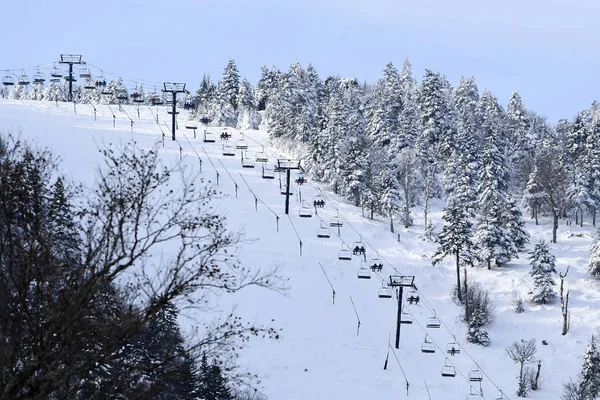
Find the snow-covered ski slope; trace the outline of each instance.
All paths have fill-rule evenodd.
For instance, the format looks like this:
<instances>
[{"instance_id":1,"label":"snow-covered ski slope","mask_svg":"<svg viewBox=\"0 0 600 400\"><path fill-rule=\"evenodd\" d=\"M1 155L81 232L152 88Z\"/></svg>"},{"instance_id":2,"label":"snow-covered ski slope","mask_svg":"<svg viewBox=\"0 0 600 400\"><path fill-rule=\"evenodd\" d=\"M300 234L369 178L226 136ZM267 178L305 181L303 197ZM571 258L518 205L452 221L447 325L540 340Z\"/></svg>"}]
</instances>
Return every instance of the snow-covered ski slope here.
<instances>
[{"instance_id":1,"label":"snow-covered ski slope","mask_svg":"<svg viewBox=\"0 0 600 400\"><path fill-rule=\"evenodd\" d=\"M241 262L254 268L280 267L290 288L287 296L257 288L249 288L233 296L222 297L220 309L228 313L234 304L238 314L250 321L283 329L280 340L253 339L242 353L240 361L243 368L260 376L263 392L271 399L374 399L401 398L408 397L418 399L463 399L482 390L485 399L501 398L500 388L507 398L516 398L518 367L505 355L505 350L513 341L535 339L538 343L537 359L542 360L541 389L531 393L530 399L559 399L563 384L579 372L584 349L599 320L600 281L588 279L585 270L595 232L593 227L560 226L558 244L551 246L561 272L571 265L566 285L570 291L571 331L562 337L560 303L542 306L527 305L524 314L514 314L512 301L515 292L526 298L532 283L526 256L502 270L469 269L469 275L491 291L497 314L496 320L489 328L491 346L486 348L465 342L466 327L460 320L460 310L449 298L456 274L451 261L432 268L430 258L436 246L419 238L423 228L420 210L415 208L417 226L399 230L401 240L388 231L389 222L382 218L370 220L363 217L360 210L334 195L328 188L309 181L300 187L294 184L289 217L284 214L284 196L280 195L279 174L272 180L262 179L260 162L253 168L242 168L240 150L232 157L223 156L219 127L210 129L216 136L216 143L203 143L201 129L194 140L192 131L185 129L186 111L178 115L177 143L170 140L170 119L166 108L141 106L138 118L137 106L123 106L123 113L115 106L97 105L96 121L91 106L67 103L0 100L0 131L21 131L21 136L48 147L62 159L61 168L66 175L88 187L92 185L100 157L98 145L135 139L141 147L150 148L158 143L161 156L165 163L181 162L192 168L199 168L198 154L202 159L202 175L214 182L219 173L219 188L226 196L217 200L218 207L226 215L230 230L243 230L246 239L238 251ZM382 369L388 352L388 336L395 343L396 298L378 298L378 290L389 274L414 275L421 300L418 305L407 305L403 308L414 318L414 324L402 324L400 349L390 352L387 370ZM366 246L368 261L378 256L383 260L383 271L366 280L356 278L362 256L345 262L337 258L343 244L352 245L362 238ZM266 132L248 130L243 137L249 144L249 154L265 150L272 165L280 155L268 143ZM327 205L311 218L299 218L300 196L310 204L321 192ZM328 227L331 218L338 215L344 220L338 237L336 228L331 228L331 238L316 238L320 223ZM541 238L550 239L550 222L544 220L539 227L528 221L533 243ZM425 334L437 346L435 354L421 353ZM478 366L484 374L482 384L468 381L468 374ZM441 322L441 329L425 328L427 319L433 315L434 309ZM446 355L446 346L455 340L460 343L461 353L454 356ZM456 367L456 378L442 377L441 370L445 363ZM439 231L441 227L441 203L435 203L433 217ZM230 128L230 145L243 138L240 131ZM190 318L181 318L185 329L194 326ZM336 293L333 305L331 287L320 265L327 274ZM163 148L161 128L166 135Z\"/></svg>"}]
</instances>

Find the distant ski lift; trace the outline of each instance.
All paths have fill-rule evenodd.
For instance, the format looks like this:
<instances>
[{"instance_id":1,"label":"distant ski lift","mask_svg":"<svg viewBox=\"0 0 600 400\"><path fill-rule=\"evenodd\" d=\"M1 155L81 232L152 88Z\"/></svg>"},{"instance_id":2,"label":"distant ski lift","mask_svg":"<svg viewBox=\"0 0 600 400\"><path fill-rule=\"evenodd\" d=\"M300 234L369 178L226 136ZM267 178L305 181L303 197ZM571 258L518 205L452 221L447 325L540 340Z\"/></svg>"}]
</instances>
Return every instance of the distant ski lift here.
<instances>
[{"instance_id":1,"label":"distant ski lift","mask_svg":"<svg viewBox=\"0 0 600 400\"><path fill-rule=\"evenodd\" d=\"M483 374L481 370L480 370L477 365L477 368L469 372L468 377L469 381L474 382L482 382L483 380Z\"/></svg>"},{"instance_id":2,"label":"distant ski lift","mask_svg":"<svg viewBox=\"0 0 600 400\"><path fill-rule=\"evenodd\" d=\"M188 120L185 125L185 128L188 129L198 129L198 122L193 120Z\"/></svg>"},{"instance_id":3,"label":"distant ski lift","mask_svg":"<svg viewBox=\"0 0 600 400\"><path fill-rule=\"evenodd\" d=\"M151 104L156 106L165 104L164 103L163 100L158 96L153 95L152 97L151 95L150 102Z\"/></svg>"},{"instance_id":4,"label":"distant ski lift","mask_svg":"<svg viewBox=\"0 0 600 400\"><path fill-rule=\"evenodd\" d=\"M320 226L317 232L317 237L320 238L330 238L331 236L329 228L321 221Z\"/></svg>"},{"instance_id":5,"label":"distant ski lift","mask_svg":"<svg viewBox=\"0 0 600 400\"><path fill-rule=\"evenodd\" d=\"M444 365L441 370L441 376L444 377L455 377L456 375L456 370L454 366L450 364L448 359L446 357Z\"/></svg>"},{"instance_id":6,"label":"distant ski lift","mask_svg":"<svg viewBox=\"0 0 600 400\"><path fill-rule=\"evenodd\" d=\"M440 320L438 319L434 309L434 316L427 318L426 323L426 327L429 328L440 328L441 324L440 325Z\"/></svg>"},{"instance_id":7,"label":"distant ski lift","mask_svg":"<svg viewBox=\"0 0 600 400\"><path fill-rule=\"evenodd\" d=\"M63 76L63 75L60 69L55 66L54 67L51 72L51 77L54 78L62 78Z\"/></svg>"},{"instance_id":8,"label":"distant ski lift","mask_svg":"<svg viewBox=\"0 0 600 400\"><path fill-rule=\"evenodd\" d=\"M341 249L338 253L338 259L341 260L352 260L352 253L350 249L346 248L344 248L344 244Z\"/></svg>"},{"instance_id":9,"label":"distant ski lift","mask_svg":"<svg viewBox=\"0 0 600 400\"><path fill-rule=\"evenodd\" d=\"M362 240L362 235L359 240L353 243L352 246L353 253L356 255L364 255L366 252L366 248L364 243Z\"/></svg>"},{"instance_id":10,"label":"distant ski lift","mask_svg":"<svg viewBox=\"0 0 600 400\"><path fill-rule=\"evenodd\" d=\"M236 151L234 147L230 145L226 144L223 144L222 150L222 154L225 156L234 156L236 155Z\"/></svg>"},{"instance_id":11,"label":"distant ski lift","mask_svg":"<svg viewBox=\"0 0 600 400\"><path fill-rule=\"evenodd\" d=\"M101 94L104 95L112 95L112 91L109 89L104 88L103 90L102 88Z\"/></svg>"},{"instance_id":12,"label":"distant ski lift","mask_svg":"<svg viewBox=\"0 0 600 400\"><path fill-rule=\"evenodd\" d=\"M425 353L430 354L435 353L436 350L435 345L433 342L428 341L428 336L426 333L425 338L423 344L422 343L421 349L422 353Z\"/></svg>"},{"instance_id":13,"label":"distant ski lift","mask_svg":"<svg viewBox=\"0 0 600 400\"><path fill-rule=\"evenodd\" d=\"M392 296L392 289L384 282L386 281L382 281L382 286L378 291L378 297L381 298L391 298Z\"/></svg>"},{"instance_id":14,"label":"distant ski lift","mask_svg":"<svg viewBox=\"0 0 600 400\"><path fill-rule=\"evenodd\" d=\"M446 350L448 354L452 355L459 354L460 354L460 347L455 338L454 337L454 341L447 344Z\"/></svg>"},{"instance_id":15,"label":"distant ski lift","mask_svg":"<svg viewBox=\"0 0 600 400\"><path fill-rule=\"evenodd\" d=\"M275 172L273 168L268 166L265 164L263 164L262 169L262 178L265 179L274 179L275 177Z\"/></svg>"},{"instance_id":16,"label":"distant ski lift","mask_svg":"<svg viewBox=\"0 0 600 400\"><path fill-rule=\"evenodd\" d=\"M337 227L339 228L343 226L343 221L341 217L339 215L339 210L337 214L337 215L331 218L330 221L330 226L333 227Z\"/></svg>"},{"instance_id":17,"label":"distant ski lift","mask_svg":"<svg viewBox=\"0 0 600 400\"><path fill-rule=\"evenodd\" d=\"M299 185L302 185L307 182L307 180L303 173L298 173L295 178L294 182Z\"/></svg>"},{"instance_id":18,"label":"distant ski lift","mask_svg":"<svg viewBox=\"0 0 600 400\"><path fill-rule=\"evenodd\" d=\"M80 78L91 78L91 73L89 69L87 68L86 68L82 70L79 75Z\"/></svg>"},{"instance_id":19,"label":"distant ski lift","mask_svg":"<svg viewBox=\"0 0 600 400\"><path fill-rule=\"evenodd\" d=\"M90 79L86 79L86 81L84 83L84 89L86 89L91 90L96 88L96 86L94 82Z\"/></svg>"},{"instance_id":20,"label":"distant ski lift","mask_svg":"<svg viewBox=\"0 0 600 400\"><path fill-rule=\"evenodd\" d=\"M358 270L357 275L359 279L371 279L371 271L363 261L361 261L361 265L359 269Z\"/></svg>"},{"instance_id":21,"label":"distant ski lift","mask_svg":"<svg viewBox=\"0 0 600 400\"><path fill-rule=\"evenodd\" d=\"M144 96L141 95L133 99L133 102L138 104L145 103L145 101Z\"/></svg>"},{"instance_id":22,"label":"distant ski lift","mask_svg":"<svg viewBox=\"0 0 600 400\"><path fill-rule=\"evenodd\" d=\"M467 397L466 400L481 400L481 398L479 394L477 393L473 387L472 385L470 388L470 393Z\"/></svg>"},{"instance_id":23,"label":"distant ski lift","mask_svg":"<svg viewBox=\"0 0 600 400\"><path fill-rule=\"evenodd\" d=\"M208 143L212 143L216 142L216 135L211 131L205 130L204 135L203 142Z\"/></svg>"},{"instance_id":24,"label":"distant ski lift","mask_svg":"<svg viewBox=\"0 0 600 400\"><path fill-rule=\"evenodd\" d=\"M381 259L377 257L370 260L369 265L372 271L374 271L381 272L383 268L383 263Z\"/></svg>"},{"instance_id":25,"label":"distant ski lift","mask_svg":"<svg viewBox=\"0 0 600 400\"><path fill-rule=\"evenodd\" d=\"M28 76L29 75L26 75L24 71L23 71L18 80L18 85L25 86L26 86L30 84L30 80Z\"/></svg>"},{"instance_id":26,"label":"distant ski lift","mask_svg":"<svg viewBox=\"0 0 600 400\"><path fill-rule=\"evenodd\" d=\"M256 162L268 162L268 157L264 150L264 146L263 146L261 151L256 153L255 158Z\"/></svg>"},{"instance_id":27,"label":"distant ski lift","mask_svg":"<svg viewBox=\"0 0 600 400\"><path fill-rule=\"evenodd\" d=\"M134 93L131 93L130 97L133 99L137 99L137 98L141 97L141 94L136 91L132 92Z\"/></svg>"},{"instance_id":28,"label":"distant ski lift","mask_svg":"<svg viewBox=\"0 0 600 400\"><path fill-rule=\"evenodd\" d=\"M2 79L2 84L5 86L12 86L15 84L14 77L10 75L10 73L7 69L5 77L4 75Z\"/></svg>"},{"instance_id":29,"label":"distant ski lift","mask_svg":"<svg viewBox=\"0 0 600 400\"><path fill-rule=\"evenodd\" d=\"M242 167L245 168L253 168L255 167L254 158L252 154L246 151L243 155L242 158Z\"/></svg>"},{"instance_id":30,"label":"distant ski lift","mask_svg":"<svg viewBox=\"0 0 600 400\"><path fill-rule=\"evenodd\" d=\"M413 316L410 314L406 312L402 312L401 314L400 321L401 324L412 324L413 322Z\"/></svg>"},{"instance_id":31,"label":"distant ski lift","mask_svg":"<svg viewBox=\"0 0 600 400\"><path fill-rule=\"evenodd\" d=\"M34 74L33 79L33 83L36 84L43 84L45 81L45 77L43 73L42 74L39 70Z\"/></svg>"},{"instance_id":32,"label":"distant ski lift","mask_svg":"<svg viewBox=\"0 0 600 400\"><path fill-rule=\"evenodd\" d=\"M126 91L124 91L117 94L116 97L119 100L128 100L128 96Z\"/></svg>"},{"instance_id":33,"label":"distant ski lift","mask_svg":"<svg viewBox=\"0 0 600 400\"><path fill-rule=\"evenodd\" d=\"M236 149L246 149L248 148L248 144L246 140L242 139L238 139L235 143Z\"/></svg>"},{"instance_id":34,"label":"distant ski lift","mask_svg":"<svg viewBox=\"0 0 600 400\"><path fill-rule=\"evenodd\" d=\"M313 197L313 203L314 207L316 207L323 208L325 205L325 201L322 195L319 194L319 195Z\"/></svg>"},{"instance_id":35,"label":"distant ski lift","mask_svg":"<svg viewBox=\"0 0 600 400\"><path fill-rule=\"evenodd\" d=\"M310 218L313 216L313 212L311 207L304 201L303 201L300 209L299 210L299 216L305 218Z\"/></svg>"}]
</instances>

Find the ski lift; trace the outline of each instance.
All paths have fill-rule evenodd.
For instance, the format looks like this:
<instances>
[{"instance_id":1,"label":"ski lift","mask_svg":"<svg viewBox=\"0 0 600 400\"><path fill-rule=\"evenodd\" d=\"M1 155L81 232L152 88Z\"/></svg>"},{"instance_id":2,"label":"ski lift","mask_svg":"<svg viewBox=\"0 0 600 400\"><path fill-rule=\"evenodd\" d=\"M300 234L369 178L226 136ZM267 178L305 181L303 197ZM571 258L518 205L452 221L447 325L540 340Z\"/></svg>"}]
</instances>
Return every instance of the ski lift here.
<instances>
[{"instance_id":1,"label":"ski lift","mask_svg":"<svg viewBox=\"0 0 600 400\"><path fill-rule=\"evenodd\" d=\"M129 96L133 99L135 99L141 97L141 93L140 95L137 91L135 91Z\"/></svg>"},{"instance_id":2,"label":"ski lift","mask_svg":"<svg viewBox=\"0 0 600 400\"><path fill-rule=\"evenodd\" d=\"M400 318L400 323L403 324L412 324L413 322L413 316L410 314L406 312L402 312Z\"/></svg>"},{"instance_id":3,"label":"ski lift","mask_svg":"<svg viewBox=\"0 0 600 400\"><path fill-rule=\"evenodd\" d=\"M360 240L359 241L355 241L352 245L353 253L356 255L364 255L366 252L366 248L364 243L362 240L362 236L360 236Z\"/></svg>"},{"instance_id":4,"label":"ski lift","mask_svg":"<svg viewBox=\"0 0 600 400\"><path fill-rule=\"evenodd\" d=\"M86 79L86 81L84 83L84 89L89 89L87 90L95 89L96 87L95 83L90 79Z\"/></svg>"},{"instance_id":5,"label":"ski lift","mask_svg":"<svg viewBox=\"0 0 600 400\"><path fill-rule=\"evenodd\" d=\"M51 73L51 78L62 78L63 76L63 75L60 69L55 66L57 65L55 65L52 70Z\"/></svg>"},{"instance_id":6,"label":"ski lift","mask_svg":"<svg viewBox=\"0 0 600 400\"><path fill-rule=\"evenodd\" d=\"M275 172L273 168L272 167L268 167L265 163L262 167L262 178L265 179L274 179L275 177Z\"/></svg>"},{"instance_id":7,"label":"ski lift","mask_svg":"<svg viewBox=\"0 0 600 400\"><path fill-rule=\"evenodd\" d=\"M319 194L319 195L313 197L313 205L316 207L323 208L325 205L325 201L322 195Z\"/></svg>"},{"instance_id":8,"label":"ski lift","mask_svg":"<svg viewBox=\"0 0 600 400\"><path fill-rule=\"evenodd\" d=\"M42 74L39 70L34 74L33 79L33 83L36 84L43 84L45 81L45 77L43 73Z\"/></svg>"},{"instance_id":9,"label":"ski lift","mask_svg":"<svg viewBox=\"0 0 600 400\"><path fill-rule=\"evenodd\" d=\"M111 95L112 93L112 91L108 89L104 88L103 90L102 88L101 94L104 95Z\"/></svg>"},{"instance_id":10,"label":"ski lift","mask_svg":"<svg viewBox=\"0 0 600 400\"><path fill-rule=\"evenodd\" d=\"M361 260L361 265L359 269L358 270L357 275L359 279L371 279L371 271Z\"/></svg>"},{"instance_id":11,"label":"ski lift","mask_svg":"<svg viewBox=\"0 0 600 400\"><path fill-rule=\"evenodd\" d=\"M203 142L208 143L212 143L216 142L216 136L213 132L205 130Z\"/></svg>"},{"instance_id":12,"label":"ski lift","mask_svg":"<svg viewBox=\"0 0 600 400\"><path fill-rule=\"evenodd\" d=\"M320 238L330 238L331 236L329 228L321 221L319 229L317 231L317 237Z\"/></svg>"},{"instance_id":13,"label":"ski lift","mask_svg":"<svg viewBox=\"0 0 600 400\"><path fill-rule=\"evenodd\" d=\"M30 83L29 77L26 75L24 71L22 71L22 73L19 77L18 81L18 85L25 86L29 85Z\"/></svg>"},{"instance_id":14,"label":"ski lift","mask_svg":"<svg viewBox=\"0 0 600 400\"><path fill-rule=\"evenodd\" d=\"M429 317L426 321L426 327L429 328L440 328L441 324L440 325L440 320L437 318L435 310L432 311L434 311L434 315L433 317Z\"/></svg>"},{"instance_id":15,"label":"ski lift","mask_svg":"<svg viewBox=\"0 0 600 400\"><path fill-rule=\"evenodd\" d=\"M381 298L392 298L392 291L390 287L384 282L386 281L382 281L382 286L378 291L378 297Z\"/></svg>"},{"instance_id":16,"label":"ski lift","mask_svg":"<svg viewBox=\"0 0 600 400\"><path fill-rule=\"evenodd\" d=\"M330 220L330 226L333 227L337 227L339 228L343 226L343 221L341 217L339 215L339 211L338 211L336 216L332 217Z\"/></svg>"},{"instance_id":17,"label":"ski lift","mask_svg":"<svg viewBox=\"0 0 600 400\"><path fill-rule=\"evenodd\" d=\"M426 333L424 341L421 347L421 352L424 353L430 354L435 353L436 350L435 345L434 343L427 340L428 337Z\"/></svg>"},{"instance_id":18,"label":"ski lift","mask_svg":"<svg viewBox=\"0 0 600 400\"><path fill-rule=\"evenodd\" d=\"M369 265L372 271L374 271L381 272L383 268L383 264L382 260L377 257L370 260Z\"/></svg>"},{"instance_id":19,"label":"ski lift","mask_svg":"<svg viewBox=\"0 0 600 400\"><path fill-rule=\"evenodd\" d=\"M341 260L352 260L352 252L348 248L344 248L344 245L342 245L342 249L338 252L338 259Z\"/></svg>"},{"instance_id":20,"label":"ski lift","mask_svg":"<svg viewBox=\"0 0 600 400\"><path fill-rule=\"evenodd\" d=\"M446 348L447 349L447 353L451 355L460 354L460 347L456 340L454 336L454 341L449 343L448 344Z\"/></svg>"},{"instance_id":21,"label":"ski lift","mask_svg":"<svg viewBox=\"0 0 600 400\"><path fill-rule=\"evenodd\" d=\"M246 140L242 139L238 139L235 143L236 149L246 149L248 148L248 144Z\"/></svg>"},{"instance_id":22,"label":"ski lift","mask_svg":"<svg viewBox=\"0 0 600 400\"><path fill-rule=\"evenodd\" d=\"M2 84L5 86L13 86L15 83L13 76L11 76L9 71L7 69L6 74L2 79Z\"/></svg>"},{"instance_id":23,"label":"ski lift","mask_svg":"<svg viewBox=\"0 0 600 400\"><path fill-rule=\"evenodd\" d=\"M299 173L296 175L295 182L296 184L301 185L307 182L307 180L303 173Z\"/></svg>"},{"instance_id":24,"label":"ski lift","mask_svg":"<svg viewBox=\"0 0 600 400\"><path fill-rule=\"evenodd\" d=\"M472 385L470 388L470 393L467 397L466 400L480 400L481 398L478 393L474 392L474 389Z\"/></svg>"},{"instance_id":25,"label":"ski lift","mask_svg":"<svg viewBox=\"0 0 600 400\"><path fill-rule=\"evenodd\" d=\"M309 218L313 216L313 212L311 207L304 201L303 200L301 208L299 210L299 215L300 217Z\"/></svg>"},{"instance_id":26,"label":"ski lift","mask_svg":"<svg viewBox=\"0 0 600 400\"><path fill-rule=\"evenodd\" d=\"M87 68L86 68L82 70L79 75L80 78L91 78L91 73L89 69Z\"/></svg>"},{"instance_id":27,"label":"ski lift","mask_svg":"<svg viewBox=\"0 0 600 400\"><path fill-rule=\"evenodd\" d=\"M145 103L145 101L144 97L140 95L140 96L137 97L133 99L133 102L138 104Z\"/></svg>"},{"instance_id":28,"label":"ski lift","mask_svg":"<svg viewBox=\"0 0 600 400\"><path fill-rule=\"evenodd\" d=\"M483 374L481 370L478 367L478 365L476 365L476 369L472 370L469 372L468 377L469 381L474 382L482 382L483 378Z\"/></svg>"},{"instance_id":29,"label":"ski lift","mask_svg":"<svg viewBox=\"0 0 600 400\"><path fill-rule=\"evenodd\" d=\"M255 167L254 160L251 153L248 153L246 150L242 156L242 167L245 168L253 168Z\"/></svg>"},{"instance_id":30,"label":"ski lift","mask_svg":"<svg viewBox=\"0 0 600 400\"><path fill-rule=\"evenodd\" d=\"M454 366L450 364L449 365L449 361L446 357L444 365L441 370L441 376L444 377L455 377L456 375L456 370Z\"/></svg>"},{"instance_id":31,"label":"ski lift","mask_svg":"<svg viewBox=\"0 0 600 400\"><path fill-rule=\"evenodd\" d=\"M128 100L128 96L126 91L123 91L116 95L116 98L119 100Z\"/></svg>"},{"instance_id":32,"label":"ski lift","mask_svg":"<svg viewBox=\"0 0 600 400\"><path fill-rule=\"evenodd\" d=\"M261 151L256 153L255 157L255 161L258 162L268 162L268 156L264 150L264 146L263 146Z\"/></svg>"},{"instance_id":33,"label":"ski lift","mask_svg":"<svg viewBox=\"0 0 600 400\"><path fill-rule=\"evenodd\" d=\"M236 154L235 148L232 146L227 144L223 144L222 150L222 154L225 156L235 156Z\"/></svg>"}]
</instances>

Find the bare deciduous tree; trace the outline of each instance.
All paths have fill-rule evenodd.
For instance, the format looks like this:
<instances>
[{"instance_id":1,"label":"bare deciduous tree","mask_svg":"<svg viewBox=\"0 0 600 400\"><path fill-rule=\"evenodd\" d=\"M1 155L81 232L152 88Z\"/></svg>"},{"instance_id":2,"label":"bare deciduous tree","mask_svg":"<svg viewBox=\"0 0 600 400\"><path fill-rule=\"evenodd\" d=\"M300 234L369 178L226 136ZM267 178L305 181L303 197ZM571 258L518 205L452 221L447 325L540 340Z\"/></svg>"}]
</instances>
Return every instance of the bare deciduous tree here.
<instances>
[{"instance_id":1,"label":"bare deciduous tree","mask_svg":"<svg viewBox=\"0 0 600 400\"><path fill-rule=\"evenodd\" d=\"M524 365L532 361L537 351L535 338L531 340L529 341L520 340L522 341L515 341L506 351L507 355L516 363L520 364L519 383L519 389L517 393L518 397L525 397L527 393L527 389L526 380L524 376Z\"/></svg>"}]
</instances>

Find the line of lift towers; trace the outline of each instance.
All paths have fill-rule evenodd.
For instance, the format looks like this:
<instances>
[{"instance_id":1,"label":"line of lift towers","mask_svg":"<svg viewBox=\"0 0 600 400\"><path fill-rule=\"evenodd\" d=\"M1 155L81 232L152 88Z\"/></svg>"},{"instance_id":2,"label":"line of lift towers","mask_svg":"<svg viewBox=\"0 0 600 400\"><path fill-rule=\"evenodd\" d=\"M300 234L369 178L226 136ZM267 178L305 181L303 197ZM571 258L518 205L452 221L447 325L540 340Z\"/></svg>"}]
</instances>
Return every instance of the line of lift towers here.
<instances>
[{"instance_id":1,"label":"line of lift towers","mask_svg":"<svg viewBox=\"0 0 600 400\"><path fill-rule=\"evenodd\" d=\"M294 192L290 190L292 171L298 171L294 182L300 186L306 182L300 160L286 159L278 159L273 168L268 165L268 156L263 148L252 157L246 152L248 145L243 133L241 139L236 140L233 145L228 142L232 135L224 128L219 139L226 141L222 146L222 155L235 157L237 149L241 151L242 168L254 168L255 162L262 164L262 179L275 179L275 172L280 172L280 193L285 196L285 214L289 214L289 199ZM419 294L414 282L415 276L399 275L389 275L389 282L384 282L378 292L378 298L391 299L395 289L397 298L395 348L399 349L402 324L413 324L413 317L411 313L403 311L404 289L408 290L406 298L410 305L419 303ZM365 244L362 239L353 243L351 248L344 245L338 253L338 260L352 260L353 255L362 256L363 260L357 273L358 279L370 279L373 273L382 271L383 261L377 257L367 261ZM85 65L81 55L61 54L58 63L68 65L68 74L63 76L62 72L55 66L51 72L51 82L58 82L62 77L69 83L69 101L73 100L72 84L76 81L73 71L73 65ZM172 117L172 140L176 140L177 94L186 93L185 83L164 82L162 92L171 94L172 109L168 112ZM460 346L455 339L446 346L446 360L441 370L442 377L456 377L456 368L449 362L447 355L460 355ZM298 215L303 218L310 218L317 209L325 206L325 199L320 195L314 197L312 208L306 201L301 199L301 193L298 189L301 205ZM330 219L328 227L322 220L316 234L318 238L327 238L331 237L330 228L336 228L339 236L343 221L339 214ZM31 81L24 71L16 80L8 72L2 79L2 84L7 87L14 85L29 85ZM204 143L216 143L216 135L206 129L211 121L208 117L203 117L198 121L204 125ZM421 347L421 353L431 354L436 352L436 346L427 333ZM468 373L469 382L480 383L483 379L483 372L478 367ZM428 329L440 329L441 323L435 312L433 316L427 318L425 326ZM33 77L33 84L45 83L45 76L38 71ZM195 139L198 122L189 120L186 124L186 129L193 130ZM88 69L79 73L80 78L91 79L91 73ZM466 400L480 399L479 395L471 390ZM99 85L106 84L102 77ZM282 184L281 173L286 175ZM498 400L506 399L502 393ZM153 104L160 105L162 102Z\"/></svg>"}]
</instances>

